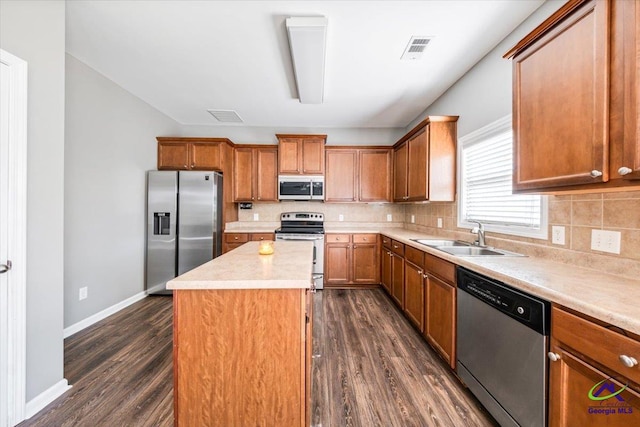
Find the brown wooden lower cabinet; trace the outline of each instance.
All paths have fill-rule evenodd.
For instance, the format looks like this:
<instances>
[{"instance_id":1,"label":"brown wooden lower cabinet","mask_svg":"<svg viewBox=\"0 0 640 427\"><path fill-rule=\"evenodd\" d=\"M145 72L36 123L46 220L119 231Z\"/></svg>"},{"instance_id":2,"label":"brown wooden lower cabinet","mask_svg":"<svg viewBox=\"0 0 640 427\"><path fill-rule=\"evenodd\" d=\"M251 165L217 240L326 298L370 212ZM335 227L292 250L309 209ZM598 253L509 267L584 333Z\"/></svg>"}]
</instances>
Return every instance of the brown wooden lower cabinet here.
<instances>
[{"instance_id":1,"label":"brown wooden lower cabinet","mask_svg":"<svg viewBox=\"0 0 640 427\"><path fill-rule=\"evenodd\" d=\"M422 332L424 331L425 309L425 277L423 268L424 260L424 252L409 246L405 246L405 264L404 287L404 312L408 319Z\"/></svg>"},{"instance_id":2,"label":"brown wooden lower cabinet","mask_svg":"<svg viewBox=\"0 0 640 427\"><path fill-rule=\"evenodd\" d=\"M425 252L424 269L426 276L425 315L425 322L424 335L433 348L447 361L451 368L455 370L456 360L455 348L456 344L456 272L454 264Z\"/></svg>"},{"instance_id":3,"label":"brown wooden lower cabinet","mask_svg":"<svg viewBox=\"0 0 640 427\"><path fill-rule=\"evenodd\" d=\"M595 426L640 426L640 370L637 365L625 366L622 356L632 357L637 361L640 354L640 341L624 334L619 329L611 330L608 325L596 323L556 306L552 307L550 360L549 427Z\"/></svg>"},{"instance_id":4,"label":"brown wooden lower cabinet","mask_svg":"<svg viewBox=\"0 0 640 427\"><path fill-rule=\"evenodd\" d=\"M312 294L306 289L227 289L223 290L174 290L174 413L176 426L219 426L223 427L247 425L309 426L311 345L311 332L309 320Z\"/></svg>"},{"instance_id":5,"label":"brown wooden lower cabinet","mask_svg":"<svg viewBox=\"0 0 640 427\"><path fill-rule=\"evenodd\" d=\"M324 287L352 287L362 285L376 285L380 283L380 259L378 234L337 234L331 233L325 235L325 260Z\"/></svg>"},{"instance_id":6,"label":"brown wooden lower cabinet","mask_svg":"<svg viewBox=\"0 0 640 427\"><path fill-rule=\"evenodd\" d=\"M228 252L236 248L249 241L275 240L275 233L239 233L225 232L223 242L223 253Z\"/></svg>"}]
</instances>

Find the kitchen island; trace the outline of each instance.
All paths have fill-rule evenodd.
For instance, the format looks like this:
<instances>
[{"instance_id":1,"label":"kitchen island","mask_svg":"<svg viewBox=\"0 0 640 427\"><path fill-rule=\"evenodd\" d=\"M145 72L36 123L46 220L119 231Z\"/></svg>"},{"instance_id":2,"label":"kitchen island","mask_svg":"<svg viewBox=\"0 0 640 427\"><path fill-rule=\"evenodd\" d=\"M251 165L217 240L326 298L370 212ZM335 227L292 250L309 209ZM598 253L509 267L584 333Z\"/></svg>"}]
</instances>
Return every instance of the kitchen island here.
<instances>
[{"instance_id":1,"label":"kitchen island","mask_svg":"<svg viewBox=\"0 0 640 427\"><path fill-rule=\"evenodd\" d=\"M176 426L231 426L242 425L263 426L280 425L284 426L309 425L310 370L311 360L311 300L313 244L309 242L274 242L274 254L258 255L259 242L250 242L168 282L167 289L174 289L174 413Z\"/></svg>"}]
</instances>

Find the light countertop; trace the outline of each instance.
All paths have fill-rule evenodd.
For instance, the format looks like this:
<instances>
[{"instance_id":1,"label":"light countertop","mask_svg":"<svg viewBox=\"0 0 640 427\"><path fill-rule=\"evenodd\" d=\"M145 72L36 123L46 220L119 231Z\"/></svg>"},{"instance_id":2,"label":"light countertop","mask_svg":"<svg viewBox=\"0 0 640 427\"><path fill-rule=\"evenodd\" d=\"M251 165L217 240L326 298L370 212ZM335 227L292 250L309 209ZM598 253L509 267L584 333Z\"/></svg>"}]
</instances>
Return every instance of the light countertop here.
<instances>
[{"instance_id":1,"label":"light countertop","mask_svg":"<svg viewBox=\"0 0 640 427\"><path fill-rule=\"evenodd\" d=\"M640 281L620 276L602 273L591 269L576 267L571 265L533 257L492 256L484 257L458 257L410 240L427 238L442 239L442 236L432 236L416 231L394 228L378 230L380 233L398 241L495 279L534 295L622 328L636 334L640 334Z\"/></svg>"},{"instance_id":2,"label":"light countertop","mask_svg":"<svg viewBox=\"0 0 640 427\"><path fill-rule=\"evenodd\" d=\"M258 250L260 242L249 242L202 265L168 282L166 288L179 290L190 289L275 289L294 288L303 289L310 288L312 283L313 241L276 241L274 245L274 253L270 255L259 255Z\"/></svg>"}]
</instances>

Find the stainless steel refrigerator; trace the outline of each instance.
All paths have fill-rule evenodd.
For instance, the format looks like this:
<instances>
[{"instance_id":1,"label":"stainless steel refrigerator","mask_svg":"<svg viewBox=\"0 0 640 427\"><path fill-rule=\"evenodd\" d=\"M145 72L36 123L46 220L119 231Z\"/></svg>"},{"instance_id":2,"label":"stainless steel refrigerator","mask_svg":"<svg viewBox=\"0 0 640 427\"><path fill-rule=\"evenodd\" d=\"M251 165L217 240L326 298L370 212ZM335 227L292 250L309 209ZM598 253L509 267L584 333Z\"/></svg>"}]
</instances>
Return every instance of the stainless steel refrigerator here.
<instances>
[{"instance_id":1,"label":"stainless steel refrigerator","mask_svg":"<svg viewBox=\"0 0 640 427\"><path fill-rule=\"evenodd\" d=\"M220 255L222 248L222 174L215 172L193 171L149 171L147 178L147 225L146 264L146 289L149 294L172 294L171 290L166 290L166 282Z\"/></svg>"}]
</instances>

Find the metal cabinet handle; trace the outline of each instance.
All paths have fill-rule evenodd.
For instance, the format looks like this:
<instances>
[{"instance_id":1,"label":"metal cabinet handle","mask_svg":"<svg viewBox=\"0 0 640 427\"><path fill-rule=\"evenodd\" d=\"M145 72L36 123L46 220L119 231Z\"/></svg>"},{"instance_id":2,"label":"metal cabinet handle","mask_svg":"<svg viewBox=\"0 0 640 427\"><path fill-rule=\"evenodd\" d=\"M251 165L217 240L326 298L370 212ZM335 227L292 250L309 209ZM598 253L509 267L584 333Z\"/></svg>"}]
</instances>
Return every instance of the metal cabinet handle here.
<instances>
[{"instance_id":1,"label":"metal cabinet handle","mask_svg":"<svg viewBox=\"0 0 640 427\"><path fill-rule=\"evenodd\" d=\"M624 355L619 355L619 359L626 367L631 368L637 365L638 365L638 361L633 357L628 356Z\"/></svg>"},{"instance_id":2,"label":"metal cabinet handle","mask_svg":"<svg viewBox=\"0 0 640 427\"><path fill-rule=\"evenodd\" d=\"M604 174L600 171L596 170L592 170L590 173L590 175L592 178L596 178L601 176Z\"/></svg>"},{"instance_id":3,"label":"metal cabinet handle","mask_svg":"<svg viewBox=\"0 0 640 427\"><path fill-rule=\"evenodd\" d=\"M336 237L336 241L339 241L340 239L340 237Z\"/></svg>"},{"instance_id":4,"label":"metal cabinet handle","mask_svg":"<svg viewBox=\"0 0 640 427\"><path fill-rule=\"evenodd\" d=\"M182 166L186 169L188 169L188 165L186 164L185 164Z\"/></svg>"},{"instance_id":5,"label":"metal cabinet handle","mask_svg":"<svg viewBox=\"0 0 640 427\"><path fill-rule=\"evenodd\" d=\"M357 247L354 243L353 248L354 249L358 248Z\"/></svg>"},{"instance_id":6,"label":"metal cabinet handle","mask_svg":"<svg viewBox=\"0 0 640 427\"><path fill-rule=\"evenodd\" d=\"M394 245L393 244L394 249L398 249L399 247L400 246Z\"/></svg>"},{"instance_id":7,"label":"metal cabinet handle","mask_svg":"<svg viewBox=\"0 0 640 427\"><path fill-rule=\"evenodd\" d=\"M235 235L234 240L238 240L238 236L236 236Z\"/></svg>"},{"instance_id":8,"label":"metal cabinet handle","mask_svg":"<svg viewBox=\"0 0 640 427\"><path fill-rule=\"evenodd\" d=\"M425 273L426 274L421 275L423 276L423 279L428 279L429 277L429 275Z\"/></svg>"},{"instance_id":9,"label":"metal cabinet handle","mask_svg":"<svg viewBox=\"0 0 640 427\"><path fill-rule=\"evenodd\" d=\"M264 237L260 237L260 240L264 240Z\"/></svg>"},{"instance_id":10,"label":"metal cabinet handle","mask_svg":"<svg viewBox=\"0 0 640 427\"><path fill-rule=\"evenodd\" d=\"M553 362L555 362L561 359L561 356L557 353L552 352L548 352L548 358Z\"/></svg>"},{"instance_id":11,"label":"metal cabinet handle","mask_svg":"<svg viewBox=\"0 0 640 427\"><path fill-rule=\"evenodd\" d=\"M0 264L0 274L2 274L8 272L12 267L12 262L9 260L7 260L6 264Z\"/></svg>"},{"instance_id":12,"label":"metal cabinet handle","mask_svg":"<svg viewBox=\"0 0 640 427\"><path fill-rule=\"evenodd\" d=\"M618 173L623 176L628 174L632 172L633 171L631 168L625 167L623 166L618 169Z\"/></svg>"}]
</instances>

